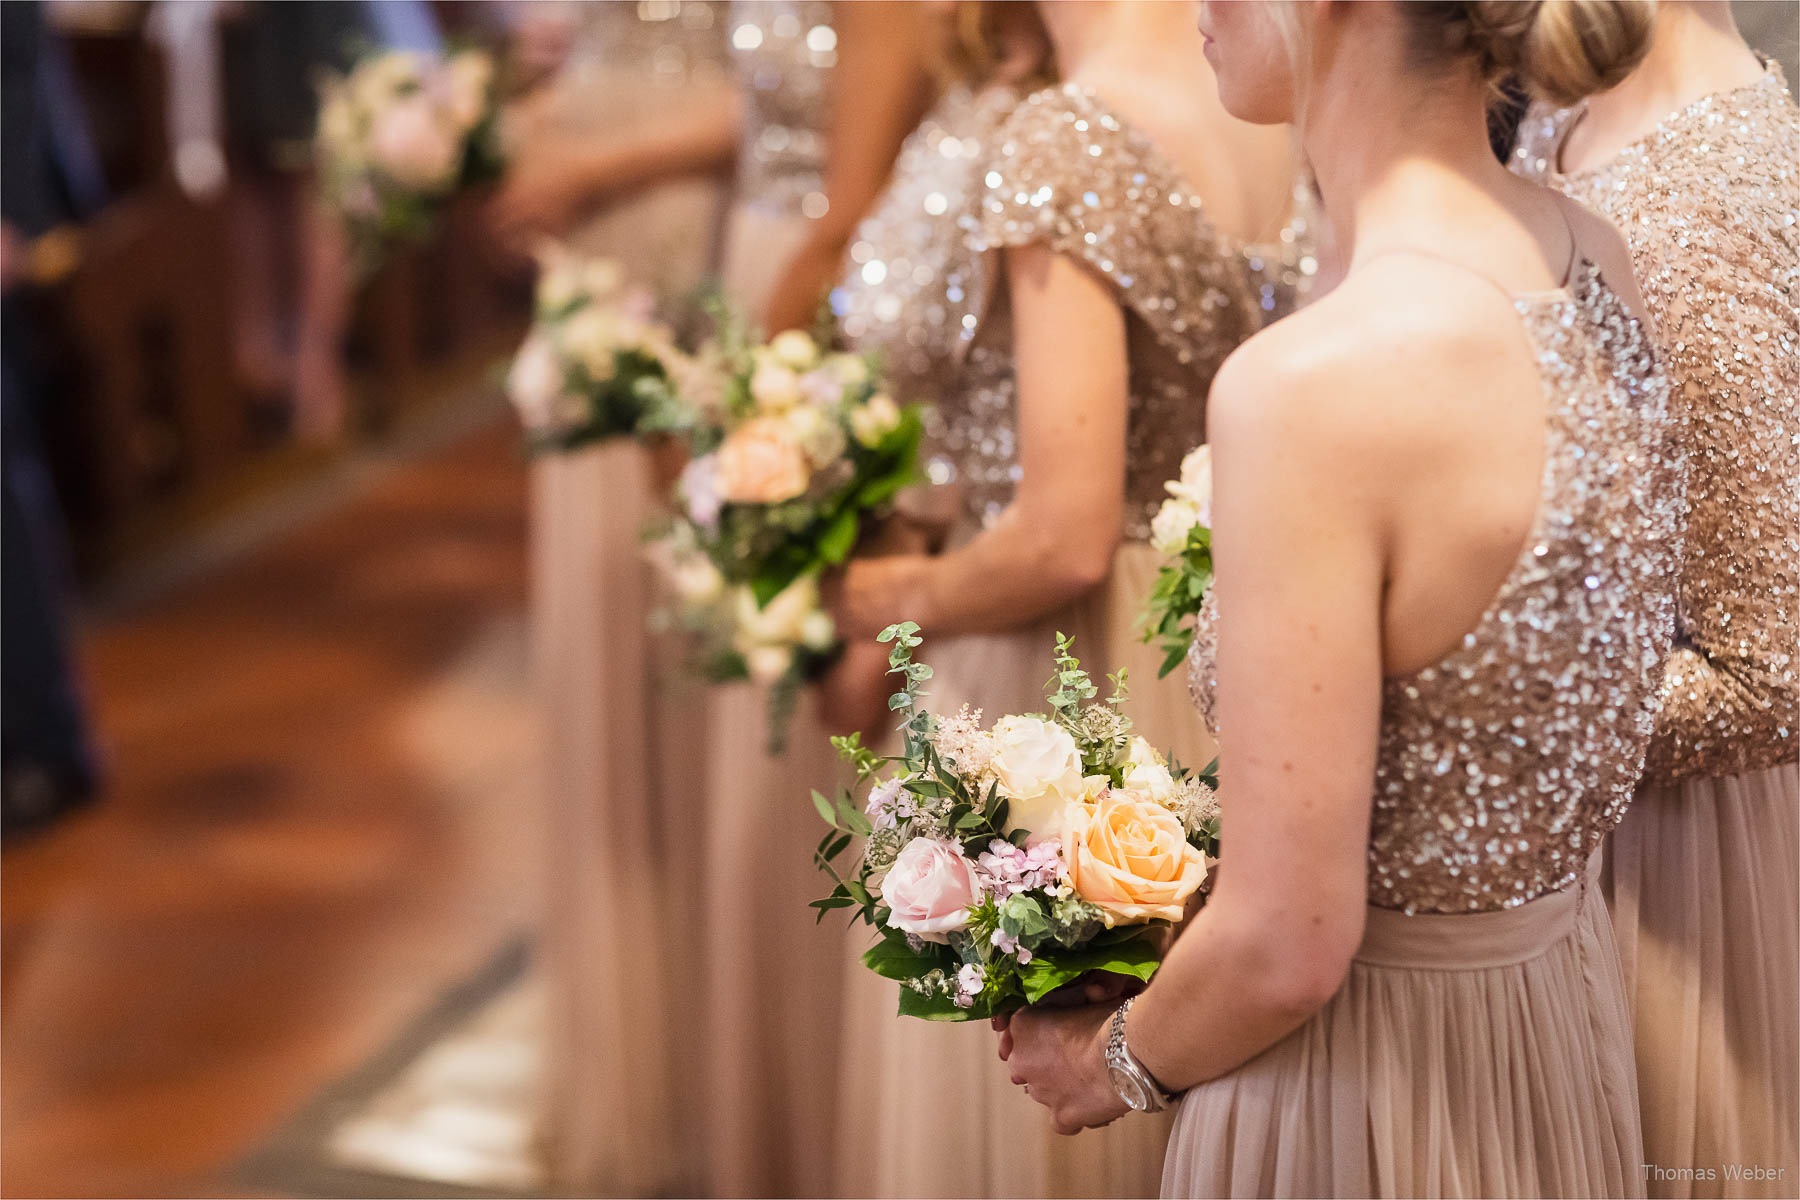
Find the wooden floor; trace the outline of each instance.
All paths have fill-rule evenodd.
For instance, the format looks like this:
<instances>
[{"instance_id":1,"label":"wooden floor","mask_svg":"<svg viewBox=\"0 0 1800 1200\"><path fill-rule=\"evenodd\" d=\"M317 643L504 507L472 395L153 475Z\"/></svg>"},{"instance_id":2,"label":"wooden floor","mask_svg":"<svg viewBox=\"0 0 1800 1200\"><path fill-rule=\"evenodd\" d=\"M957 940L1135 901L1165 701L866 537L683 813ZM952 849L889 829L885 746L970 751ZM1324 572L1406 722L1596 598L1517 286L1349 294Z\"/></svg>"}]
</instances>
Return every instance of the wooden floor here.
<instances>
[{"instance_id":1,"label":"wooden floor","mask_svg":"<svg viewBox=\"0 0 1800 1200\"><path fill-rule=\"evenodd\" d=\"M525 484L512 429L502 423L361 484L340 506L224 567L92 629L85 650L113 783L101 805L0 859L0 1138L0 1189L8 1196L226 1195L246 1189L231 1168L321 1088L365 1060L444 990L531 921L537 828L525 694Z\"/></svg>"}]
</instances>

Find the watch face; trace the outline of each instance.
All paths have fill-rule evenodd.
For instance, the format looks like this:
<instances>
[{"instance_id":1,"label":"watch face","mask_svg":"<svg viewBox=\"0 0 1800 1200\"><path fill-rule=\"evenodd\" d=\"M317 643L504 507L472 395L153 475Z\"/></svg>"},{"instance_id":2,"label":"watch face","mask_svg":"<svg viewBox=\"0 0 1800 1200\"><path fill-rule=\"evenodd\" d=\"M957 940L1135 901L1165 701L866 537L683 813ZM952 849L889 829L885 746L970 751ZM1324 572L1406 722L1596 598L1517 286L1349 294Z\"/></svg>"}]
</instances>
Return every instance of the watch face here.
<instances>
[{"instance_id":1,"label":"watch face","mask_svg":"<svg viewBox=\"0 0 1800 1200\"><path fill-rule=\"evenodd\" d=\"M1128 1072L1117 1066L1109 1066L1109 1077L1116 1094L1133 1110L1139 1112L1146 1111L1149 1106L1148 1100L1139 1081Z\"/></svg>"}]
</instances>

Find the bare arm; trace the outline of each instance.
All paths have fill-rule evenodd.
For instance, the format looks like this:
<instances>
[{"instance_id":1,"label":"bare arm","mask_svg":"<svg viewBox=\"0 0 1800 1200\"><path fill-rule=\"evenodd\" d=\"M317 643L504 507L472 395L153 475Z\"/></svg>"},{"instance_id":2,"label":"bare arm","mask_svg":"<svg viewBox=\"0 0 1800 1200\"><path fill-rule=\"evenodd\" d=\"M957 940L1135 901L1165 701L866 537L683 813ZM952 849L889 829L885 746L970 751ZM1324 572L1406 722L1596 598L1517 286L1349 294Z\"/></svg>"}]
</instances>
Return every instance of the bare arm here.
<instances>
[{"instance_id":1,"label":"bare arm","mask_svg":"<svg viewBox=\"0 0 1800 1200\"><path fill-rule=\"evenodd\" d=\"M867 0L833 5L833 22L838 38L824 187L828 207L774 285L763 318L768 332L810 327L820 302L841 273L844 251L854 230L884 188L900 146L922 118L931 97L931 80L927 70L930 14L906 0Z\"/></svg>"},{"instance_id":2,"label":"bare arm","mask_svg":"<svg viewBox=\"0 0 1800 1200\"><path fill-rule=\"evenodd\" d=\"M517 156L493 205L494 220L504 233L558 233L587 211L637 190L677 176L728 172L735 161L742 102L730 88L710 88L697 92L688 106L652 123L639 135L626 140L595 140L547 133L526 146Z\"/></svg>"},{"instance_id":3,"label":"bare arm","mask_svg":"<svg viewBox=\"0 0 1800 1200\"><path fill-rule=\"evenodd\" d=\"M1231 743L1220 788L1227 799L1231 866L1131 1016L1133 1049L1167 1087L1184 1088L1237 1067L1296 1028L1336 991L1361 938L1366 894L1366 852L1381 700L1384 545L1380 475L1369 458L1346 450L1358 441L1340 422L1324 378L1283 395L1249 364L1219 379L1210 415L1215 451L1214 547L1219 610L1229 629L1218 651L1218 715Z\"/></svg>"},{"instance_id":4,"label":"bare arm","mask_svg":"<svg viewBox=\"0 0 1800 1200\"><path fill-rule=\"evenodd\" d=\"M1130 1047L1163 1086L1179 1091L1237 1067L1286 1036L1325 1003L1340 985L1361 938L1366 896L1366 849L1380 705L1385 493L1378 461L1341 409L1342 373L1335 370L1296 380L1265 355L1240 353L1214 382L1209 413L1215 464L1214 523L1218 602L1225 627L1218 658L1219 721L1229 743L1222 781L1230 865L1130 1014ZM1111 1005L1060 1011L1025 1009L1002 1023L1001 1055L1066 1133L1109 1121L1125 1111L1104 1078L1104 1044Z\"/></svg>"},{"instance_id":5,"label":"bare arm","mask_svg":"<svg viewBox=\"0 0 1800 1200\"><path fill-rule=\"evenodd\" d=\"M854 561L844 576L838 611L841 630L851 639L867 637L896 621L913 620L933 635L1012 629L1065 605L1096 586L1109 571L1123 520L1128 371L1125 316L1107 286L1083 267L1039 243L1005 252L1005 267L1013 314L1021 478L1011 503L991 526L957 550L934 557L916 555Z\"/></svg>"}]
</instances>

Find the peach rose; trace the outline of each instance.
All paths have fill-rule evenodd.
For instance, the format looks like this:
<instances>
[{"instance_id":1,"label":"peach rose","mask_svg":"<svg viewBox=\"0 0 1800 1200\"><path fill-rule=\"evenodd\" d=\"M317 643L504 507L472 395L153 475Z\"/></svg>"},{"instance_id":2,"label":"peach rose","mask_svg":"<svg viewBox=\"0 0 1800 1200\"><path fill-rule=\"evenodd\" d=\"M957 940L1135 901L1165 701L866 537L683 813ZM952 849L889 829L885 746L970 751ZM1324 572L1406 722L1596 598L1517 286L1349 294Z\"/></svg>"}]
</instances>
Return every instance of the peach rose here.
<instances>
[{"instance_id":1,"label":"peach rose","mask_svg":"<svg viewBox=\"0 0 1800 1200\"><path fill-rule=\"evenodd\" d=\"M1203 884L1207 869L1203 855L1188 843L1179 817L1153 800L1126 790L1112 789L1091 804L1070 805L1064 821L1063 846L1069 880L1079 896L1101 909L1108 925L1143 923L1155 919L1180 921L1185 900Z\"/></svg>"},{"instance_id":2,"label":"peach rose","mask_svg":"<svg viewBox=\"0 0 1800 1200\"><path fill-rule=\"evenodd\" d=\"M768 417L747 422L727 437L718 453L720 495L729 502L773 504L796 498L805 492L810 480L810 471L804 453L782 421Z\"/></svg>"}]
</instances>

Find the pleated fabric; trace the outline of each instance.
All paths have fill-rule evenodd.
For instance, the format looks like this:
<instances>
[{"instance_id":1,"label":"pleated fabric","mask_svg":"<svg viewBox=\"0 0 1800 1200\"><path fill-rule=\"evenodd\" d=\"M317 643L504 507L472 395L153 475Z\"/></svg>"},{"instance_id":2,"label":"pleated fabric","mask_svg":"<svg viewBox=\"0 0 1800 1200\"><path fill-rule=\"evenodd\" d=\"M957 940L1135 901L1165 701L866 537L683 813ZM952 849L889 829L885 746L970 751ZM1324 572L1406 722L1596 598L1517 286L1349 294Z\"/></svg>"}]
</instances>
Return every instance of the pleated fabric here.
<instances>
[{"instance_id":1,"label":"pleated fabric","mask_svg":"<svg viewBox=\"0 0 1800 1200\"><path fill-rule=\"evenodd\" d=\"M1642 1157L1627 1008L1611 927L1597 890L1585 881L1516 909L1477 914L1412 916L1371 907L1361 948L1339 993L1302 1028L1237 1070L1189 1091L1179 1105L1162 1185L1163 1196L1578 1197L1643 1196Z\"/></svg>"},{"instance_id":2,"label":"pleated fabric","mask_svg":"<svg viewBox=\"0 0 1800 1200\"><path fill-rule=\"evenodd\" d=\"M678 948L691 920L691 880L674 878L665 848L682 811L660 801L655 737L668 700L667 646L650 634L646 621L651 590L636 531L651 509L648 473L642 450L632 443L613 442L537 460L532 469L532 553L535 680L543 729L549 838L540 952L549 977L547 1085L545 1123L557 1185L595 1194L642 1194L681 1188L680 1162L662 1150L677 1135L689 1106L678 1092L680 1033L695 1016L680 1005L699 988Z\"/></svg>"},{"instance_id":3,"label":"pleated fabric","mask_svg":"<svg viewBox=\"0 0 1800 1200\"><path fill-rule=\"evenodd\" d=\"M1055 1134L1045 1109L1024 1095L996 1055L996 1037L985 1023L946 1025L897 1016L898 984L875 976L852 957L847 963L847 1004L840 1112L838 1190L839 1195L917 1197L1153 1196L1157 1191L1169 1125L1167 1118L1133 1118L1071 1138ZM1205 766L1215 749L1188 700L1181 672L1157 682L1161 653L1137 639L1141 611L1162 559L1149 547L1129 543L1119 550L1108 582L1063 612L1011 632L934 640L928 628L917 656L934 667L925 702L934 712L953 713L964 703L981 708L988 724L1004 715L1046 711L1045 685L1053 673L1054 635L1059 631L1076 637L1074 651L1092 671L1104 695L1106 673L1127 667L1132 689L1127 709L1141 734L1188 765ZM856 951L870 944L869 930L858 925Z\"/></svg>"},{"instance_id":4,"label":"pleated fabric","mask_svg":"<svg viewBox=\"0 0 1800 1200\"><path fill-rule=\"evenodd\" d=\"M1612 837L1604 880L1619 940L1623 972L1632 1011L1643 1118L1649 1194L1661 1197L1718 1196L1774 1197L1800 1195L1800 1103L1800 776L1800 766L1790 764L1726 777L1644 786ZM1758 1179L1746 1169L1755 1166L1771 1173Z\"/></svg>"},{"instance_id":5,"label":"pleated fabric","mask_svg":"<svg viewBox=\"0 0 1800 1200\"><path fill-rule=\"evenodd\" d=\"M692 839L702 822L705 776L690 747L704 740L705 693L685 672L685 649L676 638L651 635L648 619L657 599L638 536L658 506L644 449L624 439L532 461L532 628L550 835L539 959L548 978L548 1044L543 1119L553 1187L570 1195L686 1194L701 1185L690 1158L669 1151L691 1141L699 1125L704 1060L693 1031L702 1021L704 984L700 955L687 948L700 913ZM716 267L724 190L714 179L670 179L606 206L562 239L573 252L616 260L632 286L679 298ZM589 146L627 138L722 82L696 77L680 92L653 85L645 65L621 53L639 31L636 13L595 8L582 15L591 27L557 83L543 131L546 139L526 149L554 155L576 140Z\"/></svg>"},{"instance_id":6,"label":"pleated fabric","mask_svg":"<svg viewBox=\"0 0 1800 1200\"><path fill-rule=\"evenodd\" d=\"M810 857L825 829L809 797L813 788L831 795L843 775L810 691L802 695L788 726L787 749L780 757L768 754L767 690L744 682L708 688L706 741L690 741L681 752L705 767L704 908L694 941L705 953L707 976L704 1085L706 1188L716 1196L816 1196L829 1194L834 1153L836 1056L842 1010L843 958L848 952L841 924L818 927L809 904L831 888ZM725 287L733 302L754 317L811 224L803 217L741 204L730 215L725 254Z\"/></svg>"}]
</instances>

